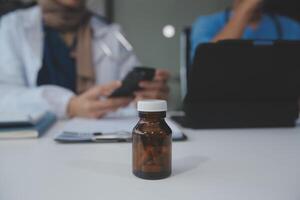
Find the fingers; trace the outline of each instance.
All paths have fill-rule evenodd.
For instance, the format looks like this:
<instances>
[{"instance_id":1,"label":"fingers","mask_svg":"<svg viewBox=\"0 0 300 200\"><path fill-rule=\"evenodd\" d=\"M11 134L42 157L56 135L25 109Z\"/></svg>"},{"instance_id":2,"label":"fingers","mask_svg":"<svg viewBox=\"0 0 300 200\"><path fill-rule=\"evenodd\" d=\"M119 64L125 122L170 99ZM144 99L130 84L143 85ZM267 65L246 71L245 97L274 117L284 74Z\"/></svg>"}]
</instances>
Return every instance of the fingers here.
<instances>
[{"instance_id":1,"label":"fingers","mask_svg":"<svg viewBox=\"0 0 300 200\"><path fill-rule=\"evenodd\" d=\"M94 119L98 119L103 117L108 114L108 112L102 111L99 111L95 112L91 112L87 117L87 118Z\"/></svg>"},{"instance_id":2,"label":"fingers","mask_svg":"<svg viewBox=\"0 0 300 200\"><path fill-rule=\"evenodd\" d=\"M250 0L246 0L242 1L240 3L236 4L236 9L245 9L247 11L251 11L251 13L252 15L254 11L255 12L263 3L263 1L261 0L256 0L248 1Z\"/></svg>"},{"instance_id":3,"label":"fingers","mask_svg":"<svg viewBox=\"0 0 300 200\"><path fill-rule=\"evenodd\" d=\"M122 98L119 99L115 99L101 100L89 101L82 105L83 107L84 112L81 113L77 116L81 116L93 119L97 118L101 118L108 114L109 113L118 110L119 108L128 106L132 99Z\"/></svg>"},{"instance_id":4,"label":"fingers","mask_svg":"<svg viewBox=\"0 0 300 200\"><path fill-rule=\"evenodd\" d=\"M146 82L142 82L138 85L142 88L140 89L147 90L157 90L163 92L169 92L169 88L166 83L159 81L154 81L150 82L144 81Z\"/></svg>"},{"instance_id":5,"label":"fingers","mask_svg":"<svg viewBox=\"0 0 300 200\"><path fill-rule=\"evenodd\" d=\"M93 99L99 99L99 97L104 96L109 96L111 93L122 85L120 81L115 81L106 85L96 86L92 88L86 92L82 95L84 98Z\"/></svg>"},{"instance_id":6,"label":"fingers","mask_svg":"<svg viewBox=\"0 0 300 200\"><path fill-rule=\"evenodd\" d=\"M112 82L106 85L102 86L101 95L104 96L108 96L112 94L115 90L122 86L122 83L119 81L116 81Z\"/></svg>"},{"instance_id":7,"label":"fingers","mask_svg":"<svg viewBox=\"0 0 300 200\"><path fill-rule=\"evenodd\" d=\"M156 99L167 100L169 95L167 92L163 92L158 90L147 90L143 91L140 91L135 93L136 97L136 100L151 99Z\"/></svg>"},{"instance_id":8,"label":"fingers","mask_svg":"<svg viewBox=\"0 0 300 200\"><path fill-rule=\"evenodd\" d=\"M167 82L170 77L170 73L166 70L157 70L156 73L154 81L148 82L150 81L144 81L139 84L142 90L135 93L136 99L134 100L151 99L168 99L169 93L169 88L167 84Z\"/></svg>"},{"instance_id":9,"label":"fingers","mask_svg":"<svg viewBox=\"0 0 300 200\"><path fill-rule=\"evenodd\" d=\"M160 69L156 70L156 72L154 80L157 81L167 82L169 80L170 76L170 74L168 70L167 70Z\"/></svg>"},{"instance_id":10,"label":"fingers","mask_svg":"<svg viewBox=\"0 0 300 200\"><path fill-rule=\"evenodd\" d=\"M92 99L96 99L100 97L101 92L102 88L100 86L96 86L92 88L87 91L88 92L83 93L81 97L83 98Z\"/></svg>"},{"instance_id":11,"label":"fingers","mask_svg":"<svg viewBox=\"0 0 300 200\"><path fill-rule=\"evenodd\" d=\"M113 99L108 99L103 102L103 103L107 105L107 107L113 110L114 111L122 107L125 107L129 105L132 100L131 98L111 98Z\"/></svg>"},{"instance_id":12,"label":"fingers","mask_svg":"<svg viewBox=\"0 0 300 200\"><path fill-rule=\"evenodd\" d=\"M94 112L102 111L105 113L113 111L115 111L120 108L123 107L127 106L131 101L133 99L123 98L113 98L115 99L110 99L98 101L91 102L89 107L89 111Z\"/></svg>"},{"instance_id":13,"label":"fingers","mask_svg":"<svg viewBox=\"0 0 300 200\"><path fill-rule=\"evenodd\" d=\"M85 116L88 118L94 119L97 118L101 118L108 114L109 113L118 110L119 108L128 106L132 100L132 99L125 98L122 98L118 99L111 99L99 101L94 101L89 103L86 108L88 114Z\"/></svg>"}]
</instances>

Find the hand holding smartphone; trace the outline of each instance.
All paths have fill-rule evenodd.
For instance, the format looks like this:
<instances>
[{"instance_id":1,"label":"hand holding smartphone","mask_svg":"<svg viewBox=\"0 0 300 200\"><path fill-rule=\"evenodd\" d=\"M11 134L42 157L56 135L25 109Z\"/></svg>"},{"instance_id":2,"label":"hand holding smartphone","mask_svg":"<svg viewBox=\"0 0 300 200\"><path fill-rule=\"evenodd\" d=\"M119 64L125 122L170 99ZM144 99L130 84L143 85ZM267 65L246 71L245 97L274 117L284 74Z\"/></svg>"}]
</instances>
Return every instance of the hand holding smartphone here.
<instances>
[{"instance_id":1,"label":"hand holding smartphone","mask_svg":"<svg viewBox=\"0 0 300 200\"><path fill-rule=\"evenodd\" d=\"M113 92L110 96L110 98L127 97L133 97L135 92L141 89L139 86L139 83L143 81L151 81L154 79L156 71L154 68L144 67L136 67L131 71L129 72L122 82L122 86Z\"/></svg>"}]
</instances>

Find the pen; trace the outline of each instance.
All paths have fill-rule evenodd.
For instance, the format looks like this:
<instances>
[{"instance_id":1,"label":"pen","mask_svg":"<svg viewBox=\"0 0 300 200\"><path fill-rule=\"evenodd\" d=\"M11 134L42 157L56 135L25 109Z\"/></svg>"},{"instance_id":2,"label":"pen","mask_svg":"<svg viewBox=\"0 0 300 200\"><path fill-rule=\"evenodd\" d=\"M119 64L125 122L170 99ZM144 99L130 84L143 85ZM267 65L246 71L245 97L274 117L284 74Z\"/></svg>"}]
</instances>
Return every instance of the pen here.
<instances>
[{"instance_id":1,"label":"pen","mask_svg":"<svg viewBox=\"0 0 300 200\"><path fill-rule=\"evenodd\" d=\"M127 132L118 132L120 133L116 133L101 135L100 135L95 136L95 135L90 139L94 142L131 142L132 138L131 134Z\"/></svg>"}]
</instances>

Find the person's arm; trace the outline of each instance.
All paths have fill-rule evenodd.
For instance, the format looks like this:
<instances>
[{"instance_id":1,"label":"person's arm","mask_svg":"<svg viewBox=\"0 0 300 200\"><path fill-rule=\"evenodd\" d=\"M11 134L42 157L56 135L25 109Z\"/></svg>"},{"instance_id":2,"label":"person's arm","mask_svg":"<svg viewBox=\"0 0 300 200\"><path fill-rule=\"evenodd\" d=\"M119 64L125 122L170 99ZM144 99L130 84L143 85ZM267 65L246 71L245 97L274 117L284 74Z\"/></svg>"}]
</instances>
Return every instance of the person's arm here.
<instances>
[{"instance_id":1,"label":"person's arm","mask_svg":"<svg viewBox=\"0 0 300 200\"><path fill-rule=\"evenodd\" d=\"M49 111L55 114L60 118L64 118L67 117L66 110L69 101L74 95L72 92L60 87L52 86L45 86L33 88L30 88L26 86L21 86L16 84L10 83L6 83L0 82L0 91L1 95L0 102L0 112L5 113L29 113L36 112Z\"/></svg>"},{"instance_id":2,"label":"person's arm","mask_svg":"<svg viewBox=\"0 0 300 200\"><path fill-rule=\"evenodd\" d=\"M132 99L130 98L101 98L103 97L107 97L112 94L112 92L121 86L121 84L119 81L115 81L108 84L107 85L95 86L81 95L75 96L71 99L68 105L67 113L70 118L75 117L96 118L100 118L123 107L125 107L129 105Z\"/></svg>"},{"instance_id":3,"label":"person's arm","mask_svg":"<svg viewBox=\"0 0 300 200\"><path fill-rule=\"evenodd\" d=\"M43 86L35 88L30 88L14 85L16 84L0 84L0 91L1 95L0 104L0 112L5 113L19 112L24 113L28 113L46 111L50 111L56 114L59 118L74 117L98 118L102 117L108 113L116 110L121 107L125 107L130 103L131 99L126 98L108 99L102 99L100 98L109 96L111 92L120 87L120 82L113 82L109 84L100 86L96 86L81 95L75 95L71 92L63 88L55 86Z\"/></svg>"},{"instance_id":4,"label":"person's arm","mask_svg":"<svg viewBox=\"0 0 300 200\"><path fill-rule=\"evenodd\" d=\"M17 46L19 34L23 31L17 31L13 18L9 17L4 20L0 30L0 80L0 113L27 113L47 111L53 112L55 114L60 118L73 117L85 117L96 118L101 117L107 113L128 104L130 100L124 99L103 100L101 97L108 95L111 91L116 89L120 85L117 83L113 83L103 86L96 86L85 93L77 96L72 92L61 87L52 85L34 87L29 85L26 76L24 64L22 61L22 46Z\"/></svg>"},{"instance_id":5,"label":"person's arm","mask_svg":"<svg viewBox=\"0 0 300 200\"><path fill-rule=\"evenodd\" d=\"M231 18L228 23L224 28L212 41L215 42L222 40L229 39L240 39L243 35L245 30L252 18L257 9L260 5L262 1L263 0L245 0L236 7Z\"/></svg>"},{"instance_id":6,"label":"person's arm","mask_svg":"<svg viewBox=\"0 0 300 200\"><path fill-rule=\"evenodd\" d=\"M0 92L1 96L0 101L0 112L4 112L8 113L15 112L22 112L27 113L45 111L50 111L54 113L59 117L65 117L66 113L66 109L69 99L74 95L71 91L58 87L54 86L30 87L26 76L26 71L22 57L22 43L19 42L22 36L18 35L23 32L18 30L18 28L22 28L17 24L18 16L10 15L2 18L0 32L0 72Z\"/></svg>"}]
</instances>

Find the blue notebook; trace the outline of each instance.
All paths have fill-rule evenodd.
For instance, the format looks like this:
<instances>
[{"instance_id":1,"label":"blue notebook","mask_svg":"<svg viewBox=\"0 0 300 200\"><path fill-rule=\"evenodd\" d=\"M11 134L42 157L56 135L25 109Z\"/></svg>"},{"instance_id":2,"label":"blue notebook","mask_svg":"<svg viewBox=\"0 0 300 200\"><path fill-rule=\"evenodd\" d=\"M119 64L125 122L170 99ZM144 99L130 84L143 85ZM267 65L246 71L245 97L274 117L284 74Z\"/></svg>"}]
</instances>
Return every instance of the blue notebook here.
<instances>
[{"instance_id":1,"label":"blue notebook","mask_svg":"<svg viewBox=\"0 0 300 200\"><path fill-rule=\"evenodd\" d=\"M56 121L56 116L50 112L46 112L48 113L41 114L38 118L32 119L32 117L12 117L12 120L7 119L3 120L0 119L0 139L6 139L27 138L37 138L42 136Z\"/></svg>"}]
</instances>

